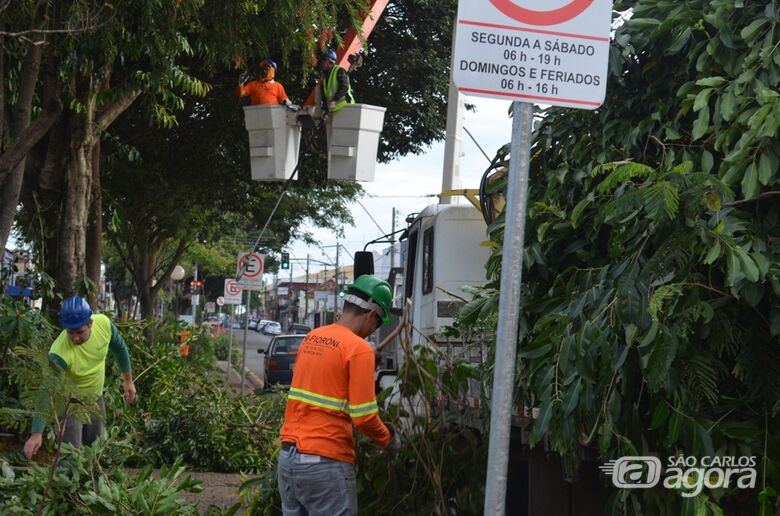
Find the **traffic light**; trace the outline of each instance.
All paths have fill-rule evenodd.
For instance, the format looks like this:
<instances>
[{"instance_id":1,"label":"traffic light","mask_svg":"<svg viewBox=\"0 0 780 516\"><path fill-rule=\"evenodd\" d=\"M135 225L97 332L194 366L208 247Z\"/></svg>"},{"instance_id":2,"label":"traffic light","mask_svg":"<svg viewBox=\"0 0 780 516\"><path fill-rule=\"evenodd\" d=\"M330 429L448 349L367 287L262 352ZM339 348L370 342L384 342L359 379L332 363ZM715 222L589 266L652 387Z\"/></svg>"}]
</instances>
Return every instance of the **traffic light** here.
<instances>
[{"instance_id":1,"label":"traffic light","mask_svg":"<svg viewBox=\"0 0 780 516\"><path fill-rule=\"evenodd\" d=\"M194 294L198 294L201 290L203 286L203 281L190 281L190 292Z\"/></svg>"},{"instance_id":2,"label":"traffic light","mask_svg":"<svg viewBox=\"0 0 780 516\"><path fill-rule=\"evenodd\" d=\"M282 252L281 255L281 266L280 264L281 269L282 269L286 270L290 268L289 257L289 253L285 252Z\"/></svg>"}]
</instances>

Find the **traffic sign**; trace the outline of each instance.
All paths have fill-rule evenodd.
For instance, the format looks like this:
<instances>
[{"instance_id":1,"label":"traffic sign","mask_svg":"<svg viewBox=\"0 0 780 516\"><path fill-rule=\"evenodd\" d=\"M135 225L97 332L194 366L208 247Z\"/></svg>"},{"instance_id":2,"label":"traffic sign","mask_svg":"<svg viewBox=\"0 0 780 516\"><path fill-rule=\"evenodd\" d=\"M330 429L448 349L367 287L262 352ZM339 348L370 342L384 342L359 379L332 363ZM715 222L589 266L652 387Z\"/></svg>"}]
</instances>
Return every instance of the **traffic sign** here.
<instances>
[{"instance_id":1,"label":"traffic sign","mask_svg":"<svg viewBox=\"0 0 780 516\"><path fill-rule=\"evenodd\" d=\"M235 279L225 279L224 290L224 294L222 298L225 304L241 305L242 301L242 289L237 283Z\"/></svg>"},{"instance_id":2,"label":"traffic sign","mask_svg":"<svg viewBox=\"0 0 780 516\"><path fill-rule=\"evenodd\" d=\"M238 285L247 290L261 290L263 283L262 275L264 266L263 256L256 253L239 253L237 261L237 272L236 277L238 280Z\"/></svg>"},{"instance_id":3,"label":"traffic sign","mask_svg":"<svg viewBox=\"0 0 780 516\"><path fill-rule=\"evenodd\" d=\"M454 62L453 79L460 92L469 95L585 109L596 109L605 99L612 13L612 0L470 0L459 2Z\"/></svg>"},{"instance_id":4,"label":"traffic sign","mask_svg":"<svg viewBox=\"0 0 780 516\"><path fill-rule=\"evenodd\" d=\"M225 304L225 300L223 296L219 296L216 300L216 304L221 307L222 306Z\"/></svg>"}]
</instances>

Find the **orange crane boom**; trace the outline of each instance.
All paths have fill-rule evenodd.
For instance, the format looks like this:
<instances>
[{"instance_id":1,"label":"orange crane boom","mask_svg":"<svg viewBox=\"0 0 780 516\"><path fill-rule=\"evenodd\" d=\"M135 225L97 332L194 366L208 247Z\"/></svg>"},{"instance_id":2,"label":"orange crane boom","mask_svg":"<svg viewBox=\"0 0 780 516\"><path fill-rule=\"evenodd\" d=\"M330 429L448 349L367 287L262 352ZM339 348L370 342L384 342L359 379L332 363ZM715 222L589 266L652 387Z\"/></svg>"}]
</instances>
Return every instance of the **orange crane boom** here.
<instances>
[{"instance_id":1,"label":"orange crane boom","mask_svg":"<svg viewBox=\"0 0 780 516\"><path fill-rule=\"evenodd\" d=\"M372 0L369 8L363 15L362 25L359 34L352 28L349 29L343 40L344 45L337 51L337 58L336 65L349 70L349 56L361 52L363 45L363 40L367 40L383 13L390 0ZM314 106L316 91L319 86L319 80L317 85L311 92L304 104L306 106Z\"/></svg>"}]
</instances>

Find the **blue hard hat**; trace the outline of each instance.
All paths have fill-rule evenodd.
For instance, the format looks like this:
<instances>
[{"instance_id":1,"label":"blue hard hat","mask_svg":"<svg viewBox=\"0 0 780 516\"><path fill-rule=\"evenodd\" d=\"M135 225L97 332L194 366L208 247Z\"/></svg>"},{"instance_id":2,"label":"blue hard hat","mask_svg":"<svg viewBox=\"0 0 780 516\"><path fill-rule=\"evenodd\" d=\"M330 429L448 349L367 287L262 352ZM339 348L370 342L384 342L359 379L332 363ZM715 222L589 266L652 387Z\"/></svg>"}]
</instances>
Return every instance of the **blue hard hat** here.
<instances>
[{"instance_id":1,"label":"blue hard hat","mask_svg":"<svg viewBox=\"0 0 780 516\"><path fill-rule=\"evenodd\" d=\"M335 51L331 49L327 49L320 54L320 61L325 60L329 60L335 63L337 59L337 55Z\"/></svg>"},{"instance_id":2,"label":"blue hard hat","mask_svg":"<svg viewBox=\"0 0 780 516\"><path fill-rule=\"evenodd\" d=\"M84 298L77 296L73 296L63 301L60 313L60 319L61 327L68 329L78 329L88 324L91 319L92 311L88 303Z\"/></svg>"},{"instance_id":3,"label":"blue hard hat","mask_svg":"<svg viewBox=\"0 0 780 516\"><path fill-rule=\"evenodd\" d=\"M277 70L278 72L277 64L272 59L268 58L261 60L260 64L262 67L262 63L265 62L271 65L276 73Z\"/></svg>"}]
</instances>

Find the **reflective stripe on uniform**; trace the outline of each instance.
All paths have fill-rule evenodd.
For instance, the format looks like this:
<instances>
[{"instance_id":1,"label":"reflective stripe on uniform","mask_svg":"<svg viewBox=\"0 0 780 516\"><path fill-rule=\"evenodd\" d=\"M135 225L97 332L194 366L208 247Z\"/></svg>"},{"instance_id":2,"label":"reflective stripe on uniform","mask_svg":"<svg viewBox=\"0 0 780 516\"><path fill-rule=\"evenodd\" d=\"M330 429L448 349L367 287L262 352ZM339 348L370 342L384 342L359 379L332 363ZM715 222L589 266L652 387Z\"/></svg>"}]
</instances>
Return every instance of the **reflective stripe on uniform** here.
<instances>
[{"instance_id":1,"label":"reflective stripe on uniform","mask_svg":"<svg viewBox=\"0 0 780 516\"><path fill-rule=\"evenodd\" d=\"M348 404L347 400L330 397L301 389L291 387L290 389L289 398L298 401L320 407L347 413L349 412L347 408Z\"/></svg>"},{"instance_id":2,"label":"reflective stripe on uniform","mask_svg":"<svg viewBox=\"0 0 780 516\"><path fill-rule=\"evenodd\" d=\"M349 405L349 413L351 417L361 417L376 413L378 413L378 407L376 401L373 401L356 405Z\"/></svg>"},{"instance_id":3,"label":"reflective stripe on uniform","mask_svg":"<svg viewBox=\"0 0 780 516\"><path fill-rule=\"evenodd\" d=\"M349 405L347 400L326 396L302 389L291 387L287 398L319 407L346 413L353 417L362 417L373 414L378 412L378 407L375 400L363 404Z\"/></svg>"}]
</instances>

